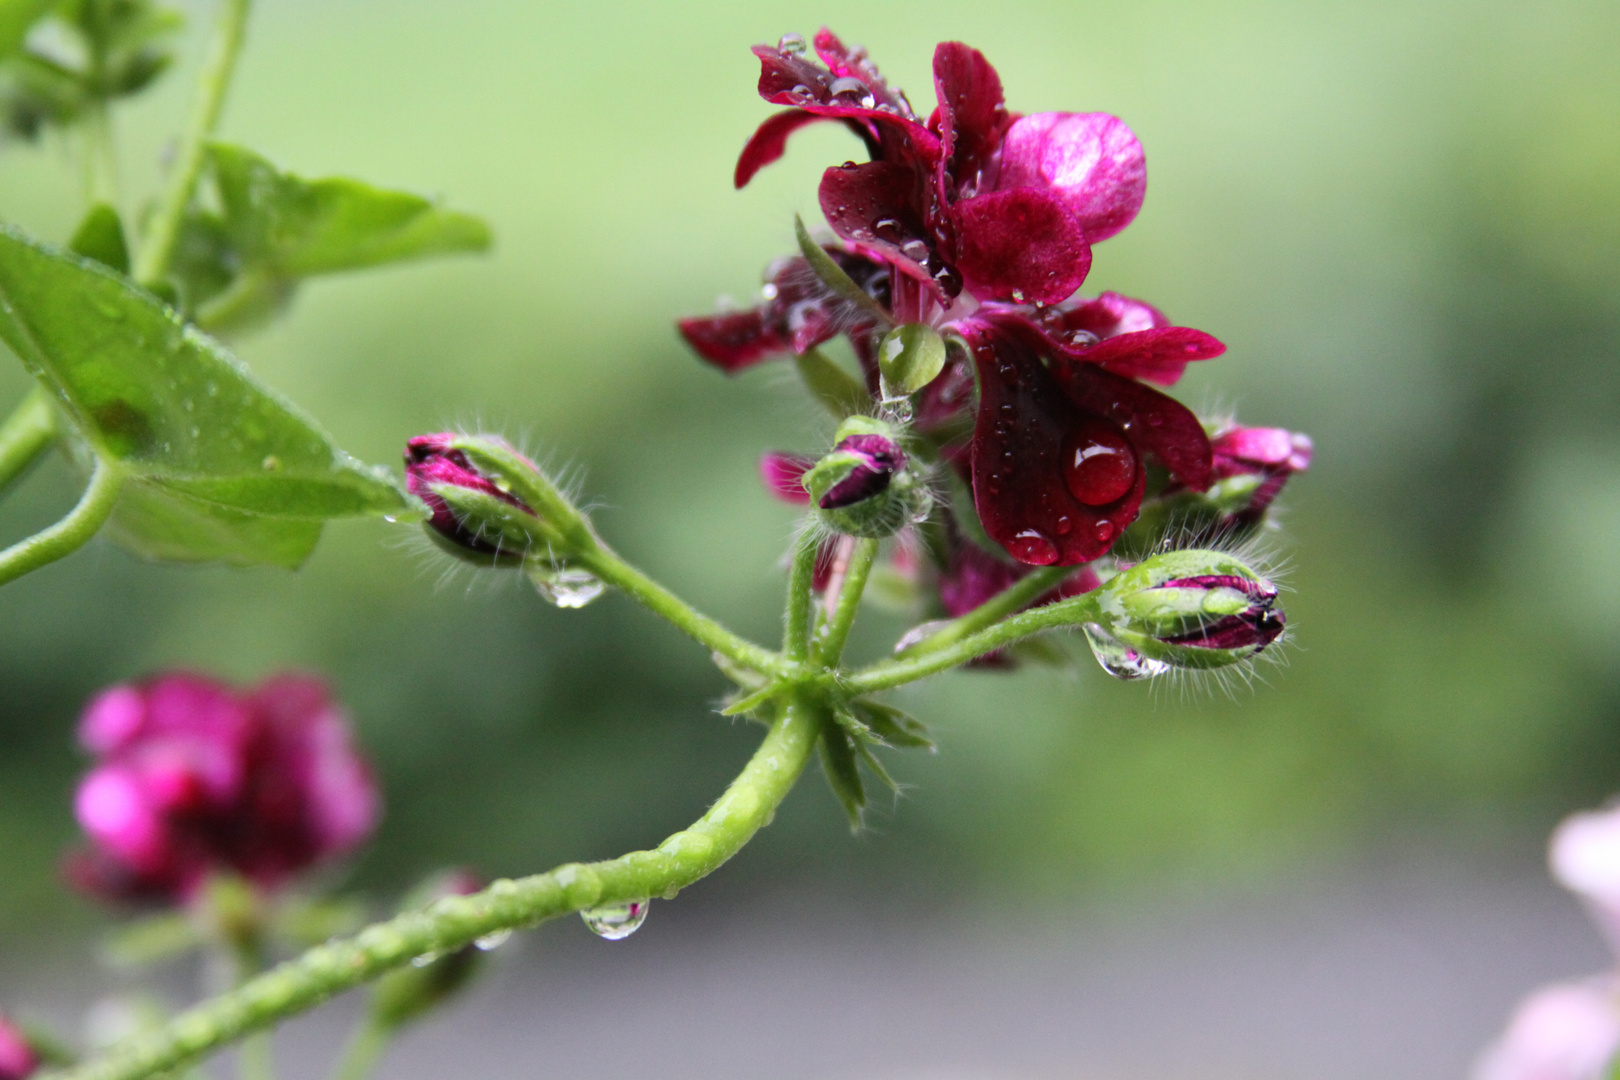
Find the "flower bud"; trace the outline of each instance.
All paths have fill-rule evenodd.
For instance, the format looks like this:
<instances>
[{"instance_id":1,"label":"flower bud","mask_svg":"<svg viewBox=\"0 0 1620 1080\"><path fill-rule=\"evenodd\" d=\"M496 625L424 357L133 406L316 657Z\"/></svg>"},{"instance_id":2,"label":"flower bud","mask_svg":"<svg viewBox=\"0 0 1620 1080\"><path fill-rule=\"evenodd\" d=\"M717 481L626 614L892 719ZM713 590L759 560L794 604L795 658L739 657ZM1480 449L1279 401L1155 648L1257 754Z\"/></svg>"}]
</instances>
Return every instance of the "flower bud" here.
<instances>
[{"instance_id":1,"label":"flower bud","mask_svg":"<svg viewBox=\"0 0 1620 1080\"><path fill-rule=\"evenodd\" d=\"M908 466L908 459L887 423L861 415L847 419L836 432L834 449L804 473L801 482L821 520L838 533L879 539L893 534L928 510L929 498L926 490Z\"/></svg>"},{"instance_id":2,"label":"flower bud","mask_svg":"<svg viewBox=\"0 0 1620 1080\"><path fill-rule=\"evenodd\" d=\"M520 566L541 528L536 511L515 494L508 476L480 469L468 451L474 444L483 444L479 449L499 449L520 460L537 474L538 470L499 439L444 433L414 437L408 441L405 456L408 490L426 504L431 514L425 525L431 538L450 553L480 565Z\"/></svg>"},{"instance_id":3,"label":"flower bud","mask_svg":"<svg viewBox=\"0 0 1620 1080\"><path fill-rule=\"evenodd\" d=\"M1169 667L1205 669L1227 666L1257 655L1280 636L1285 626L1284 613L1276 606L1277 588L1233 556L1218 551L1188 550L1160 554L1119 573L1100 588L1100 621L1086 626L1087 636L1105 669L1126 679L1156 674Z\"/></svg>"},{"instance_id":4,"label":"flower bud","mask_svg":"<svg viewBox=\"0 0 1620 1080\"><path fill-rule=\"evenodd\" d=\"M392 1029L415 1020L464 988L479 971L482 951L477 945L468 945L443 955L419 959L409 966L394 970L377 981L371 999L372 1020L383 1028ZM401 903L400 912L422 911L443 897L472 895L484 887L482 880L466 868L437 873L412 890Z\"/></svg>"},{"instance_id":5,"label":"flower bud","mask_svg":"<svg viewBox=\"0 0 1620 1080\"><path fill-rule=\"evenodd\" d=\"M1214 437L1211 444L1216 482L1205 496L1246 525L1258 521L1276 497L1290 476L1307 469L1313 456L1313 444L1308 436L1283 429L1232 427Z\"/></svg>"},{"instance_id":6,"label":"flower bud","mask_svg":"<svg viewBox=\"0 0 1620 1080\"><path fill-rule=\"evenodd\" d=\"M0 1080L24 1080L36 1072L42 1063L40 1057L24 1032L4 1016L0 1014Z\"/></svg>"}]
</instances>

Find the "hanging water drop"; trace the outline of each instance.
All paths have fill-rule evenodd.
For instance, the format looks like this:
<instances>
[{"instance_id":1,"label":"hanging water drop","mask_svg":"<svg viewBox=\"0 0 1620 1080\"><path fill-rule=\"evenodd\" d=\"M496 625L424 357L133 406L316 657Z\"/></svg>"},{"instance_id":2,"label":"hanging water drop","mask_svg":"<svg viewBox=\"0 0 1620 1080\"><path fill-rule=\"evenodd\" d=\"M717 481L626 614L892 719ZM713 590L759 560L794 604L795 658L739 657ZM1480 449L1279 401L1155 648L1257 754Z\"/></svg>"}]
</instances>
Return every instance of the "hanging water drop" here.
<instances>
[{"instance_id":1,"label":"hanging water drop","mask_svg":"<svg viewBox=\"0 0 1620 1080\"><path fill-rule=\"evenodd\" d=\"M1127 681L1153 677L1162 674L1170 669L1170 664L1146 657L1131 648L1096 623L1085 623L1082 628L1095 657L1106 672L1116 678Z\"/></svg>"},{"instance_id":2,"label":"hanging water drop","mask_svg":"<svg viewBox=\"0 0 1620 1080\"><path fill-rule=\"evenodd\" d=\"M598 936L608 940L621 940L633 934L645 921L650 903L647 899L619 904L611 904L583 910L579 913L587 927Z\"/></svg>"},{"instance_id":3,"label":"hanging water drop","mask_svg":"<svg viewBox=\"0 0 1620 1080\"><path fill-rule=\"evenodd\" d=\"M531 574L537 590L544 599L561 609L581 609L605 593L605 584L593 574L579 569L564 567L548 569Z\"/></svg>"},{"instance_id":4,"label":"hanging water drop","mask_svg":"<svg viewBox=\"0 0 1620 1080\"><path fill-rule=\"evenodd\" d=\"M411 961L412 966L418 968L424 968L435 962L443 956L443 953L439 951L433 951L414 957Z\"/></svg>"},{"instance_id":5,"label":"hanging water drop","mask_svg":"<svg viewBox=\"0 0 1620 1080\"><path fill-rule=\"evenodd\" d=\"M479 950L487 952L498 948L512 937L512 930L508 928L492 932L477 938L474 943Z\"/></svg>"}]
</instances>

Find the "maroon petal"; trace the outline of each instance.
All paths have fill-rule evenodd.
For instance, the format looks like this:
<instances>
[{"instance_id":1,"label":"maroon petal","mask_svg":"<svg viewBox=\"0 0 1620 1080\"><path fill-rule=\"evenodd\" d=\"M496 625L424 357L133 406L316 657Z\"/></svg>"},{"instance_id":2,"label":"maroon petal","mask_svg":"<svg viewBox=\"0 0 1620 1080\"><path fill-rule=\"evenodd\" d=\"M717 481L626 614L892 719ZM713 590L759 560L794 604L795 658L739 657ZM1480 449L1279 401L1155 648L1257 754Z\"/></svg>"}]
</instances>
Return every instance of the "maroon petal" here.
<instances>
[{"instance_id":1,"label":"maroon petal","mask_svg":"<svg viewBox=\"0 0 1620 1080\"><path fill-rule=\"evenodd\" d=\"M943 42L935 48L933 67L938 104L937 120L942 142L940 169L941 197L949 202L959 195L972 196L982 189L981 175L993 160L1011 120L1005 106L1003 88L997 72L981 52L959 42Z\"/></svg>"},{"instance_id":2,"label":"maroon petal","mask_svg":"<svg viewBox=\"0 0 1620 1080\"><path fill-rule=\"evenodd\" d=\"M1128 126L1116 117L1102 113L1040 113L1018 119L1005 132L996 186L999 191L1027 187L1050 192L1063 203L1092 244L1116 234L1134 219L1142 204L1146 187L1145 158L1142 147Z\"/></svg>"},{"instance_id":3,"label":"maroon petal","mask_svg":"<svg viewBox=\"0 0 1620 1080\"><path fill-rule=\"evenodd\" d=\"M939 153L939 139L912 115L887 101L880 102L875 88L852 76L839 76L802 55L763 44L752 49L762 63L758 89L764 99L774 104L797 108L824 117L854 120L865 126L871 144L882 147L873 156L895 161L904 156L914 157L931 173Z\"/></svg>"},{"instance_id":4,"label":"maroon petal","mask_svg":"<svg viewBox=\"0 0 1620 1080\"><path fill-rule=\"evenodd\" d=\"M702 357L728 373L734 373L771 356L789 351L792 346L791 338L778 327L767 322L763 308L746 311L683 319L677 322L679 331L691 347Z\"/></svg>"},{"instance_id":5,"label":"maroon petal","mask_svg":"<svg viewBox=\"0 0 1620 1080\"><path fill-rule=\"evenodd\" d=\"M986 533L1020 561L1038 565L1074 565L1100 557L1137 514L1145 485L1145 472L1125 432L1114 421L1078 408L1032 351L1012 336L993 332L989 324L960 326L969 340L979 375L980 399L972 449L974 501Z\"/></svg>"},{"instance_id":6,"label":"maroon petal","mask_svg":"<svg viewBox=\"0 0 1620 1080\"><path fill-rule=\"evenodd\" d=\"M734 174L735 188L742 189L761 168L778 160L783 156L788 138L801 127L830 119L798 109L789 109L775 114L764 121L747 142L737 162Z\"/></svg>"},{"instance_id":7,"label":"maroon petal","mask_svg":"<svg viewBox=\"0 0 1620 1080\"><path fill-rule=\"evenodd\" d=\"M761 478L767 487L777 498L794 505L807 505L811 497L801 483L802 476L816 461L812 458L780 452L769 452L761 457L759 464Z\"/></svg>"},{"instance_id":8,"label":"maroon petal","mask_svg":"<svg viewBox=\"0 0 1620 1080\"><path fill-rule=\"evenodd\" d=\"M1160 328L1120 334L1080 350L1064 350L1065 355L1104 367L1120 375L1147 380L1162 385L1172 385L1181 377L1188 362L1218 357L1226 351L1225 345L1210 334L1188 327L1162 327Z\"/></svg>"},{"instance_id":9,"label":"maroon petal","mask_svg":"<svg viewBox=\"0 0 1620 1080\"><path fill-rule=\"evenodd\" d=\"M980 300L1011 299L1018 302L1056 303L1070 296L1083 283L1091 265L1091 253L1085 235L1060 203L1045 193L1027 188L998 192L958 202L952 210L957 246L955 261L969 291Z\"/></svg>"},{"instance_id":10,"label":"maroon petal","mask_svg":"<svg viewBox=\"0 0 1620 1080\"><path fill-rule=\"evenodd\" d=\"M1214 480L1211 444L1198 418L1187 408L1161 392L1093 365L1055 358L1051 372L1073 402L1083 410L1105 416L1121 427L1135 446L1158 459L1179 483L1194 490L1206 490Z\"/></svg>"},{"instance_id":11,"label":"maroon petal","mask_svg":"<svg viewBox=\"0 0 1620 1080\"><path fill-rule=\"evenodd\" d=\"M874 64L870 62L865 49L859 46L846 47L828 28L824 27L816 35L814 44L817 54L835 77L856 79L863 83L880 108L885 106L905 117L915 119L913 109L903 93L890 88Z\"/></svg>"},{"instance_id":12,"label":"maroon petal","mask_svg":"<svg viewBox=\"0 0 1620 1080\"><path fill-rule=\"evenodd\" d=\"M1063 311L1062 319L1065 329L1087 331L1099 339L1105 339L1121 334L1171 326L1171 322L1159 309L1142 301L1127 297L1116 292L1108 291L1093 299L1081 302Z\"/></svg>"},{"instance_id":13,"label":"maroon petal","mask_svg":"<svg viewBox=\"0 0 1620 1080\"><path fill-rule=\"evenodd\" d=\"M878 251L904 272L933 285L933 272L943 265L936 252L923 221L926 179L908 167L883 161L851 163L825 170L819 189L819 202L830 225L840 237Z\"/></svg>"}]
</instances>

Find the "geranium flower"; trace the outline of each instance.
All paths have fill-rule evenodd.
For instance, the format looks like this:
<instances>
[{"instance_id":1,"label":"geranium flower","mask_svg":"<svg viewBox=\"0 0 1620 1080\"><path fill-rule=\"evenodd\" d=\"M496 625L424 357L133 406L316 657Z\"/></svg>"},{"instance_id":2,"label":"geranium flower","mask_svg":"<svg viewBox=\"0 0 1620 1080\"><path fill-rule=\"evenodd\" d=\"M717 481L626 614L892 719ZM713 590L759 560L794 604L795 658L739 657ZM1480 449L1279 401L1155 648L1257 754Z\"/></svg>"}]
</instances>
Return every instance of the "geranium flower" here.
<instances>
[{"instance_id":1,"label":"geranium flower","mask_svg":"<svg viewBox=\"0 0 1620 1080\"><path fill-rule=\"evenodd\" d=\"M1183 487L1203 491L1213 479L1209 440L1190 410L1135 380L1173 384L1188 361L1218 356L1225 346L1202 331L1172 326L1155 307L1111 293L1089 300L1071 298L1090 268L1090 245L1121 230L1139 210L1146 181L1141 148L1125 124L1106 114L1043 113L1022 118L1007 111L994 68L977 51L956 42L939 45L934 57L939 106L925 123L864 57L824 29L815 39L821 65L805 57L802 40L760 47L762 97L792 107L766 121L745 147L735 175L739 186L782 153L789 134L811 122L838 119L862 137L873 160L829 169L820 184L823 211L844 244L823 249L864 296L835 288L803 257L773 267L759 308L681 322L679 329L698 353L730 373L782 352L802 353L842 333L850 338L874 395L879 389L875 347L895 323L925 323L957 345L943 373L918 396L916 421L924 431L947 432L978 400L971 441L945 439L939 451L970 475L976 508L986 533L1022 564L1076 565L1102 556L1139 512L1150 455Z\"/></svg>"}]
</instances>

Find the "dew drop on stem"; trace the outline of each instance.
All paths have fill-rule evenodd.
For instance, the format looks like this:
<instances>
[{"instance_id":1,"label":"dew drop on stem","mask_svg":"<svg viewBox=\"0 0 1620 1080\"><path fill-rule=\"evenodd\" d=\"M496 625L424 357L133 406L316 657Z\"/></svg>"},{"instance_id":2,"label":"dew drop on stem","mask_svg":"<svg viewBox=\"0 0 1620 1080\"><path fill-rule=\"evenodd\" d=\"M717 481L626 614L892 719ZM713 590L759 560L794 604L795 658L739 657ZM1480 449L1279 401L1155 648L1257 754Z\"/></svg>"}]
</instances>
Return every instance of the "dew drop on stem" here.
<instances>
[{"instance_id":1,"label":"dew drop on stem","mask_svg":"<svg viewBox=\"0 0 1620 1080\"><path fill-rule=\"evenodd\" d=\"M598 936L608 940L621 940L631 935L644 923L650 903L647 899L617 904L611 904L582 910L580 914L587 927Z\"/></svg>"}]
</instances>

